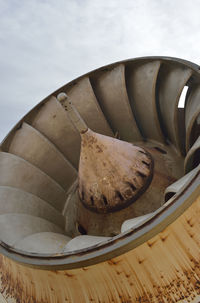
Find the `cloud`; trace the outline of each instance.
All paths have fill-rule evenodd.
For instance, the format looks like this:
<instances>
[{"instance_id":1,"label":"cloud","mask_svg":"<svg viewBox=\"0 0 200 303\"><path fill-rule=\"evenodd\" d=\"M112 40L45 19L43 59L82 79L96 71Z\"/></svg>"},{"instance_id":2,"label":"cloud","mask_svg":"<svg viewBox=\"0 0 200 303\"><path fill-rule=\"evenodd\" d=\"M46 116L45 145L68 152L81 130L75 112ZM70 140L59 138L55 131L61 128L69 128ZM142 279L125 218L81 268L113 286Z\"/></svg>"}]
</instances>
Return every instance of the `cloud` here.
<instances>
[{"instance_id":1,"label":"cloud","mask_svg":"<svg viewBox=\"0 0 200 303\"><path fill-rule=\"evenodd\" d=\"M0 69L1 73L0 90L1 96L0 107L0 139L2 139L15 123L29 110L43 98L58 88L74 78L93 69L109 63L128 58L150 55L163 55L181 57L199 63L199 49L196 41L200 41L200 23L198 14L200 5L198 0L193 0L192 4L184 0L169 1L165 0L155 0L151 1L145 0L112 0L108 1L102 0L67 0L50 0L14 1L0 0Z\"/></svg>"}]
</instances>

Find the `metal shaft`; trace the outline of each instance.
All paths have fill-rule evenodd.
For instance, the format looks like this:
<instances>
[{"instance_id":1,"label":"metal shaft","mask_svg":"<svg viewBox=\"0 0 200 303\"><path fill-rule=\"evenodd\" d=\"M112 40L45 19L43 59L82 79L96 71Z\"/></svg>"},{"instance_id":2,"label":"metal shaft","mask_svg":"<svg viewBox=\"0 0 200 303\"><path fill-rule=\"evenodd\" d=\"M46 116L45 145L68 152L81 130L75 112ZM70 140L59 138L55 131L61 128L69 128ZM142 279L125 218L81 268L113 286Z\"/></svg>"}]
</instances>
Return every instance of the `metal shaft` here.
<instances>
[{"instance_id":1,"label":"metal shaft","mask_svg":"<svg viewBox=\"0 0 200 303\"><path fill-rule=\"evenodd\" d=\"M70 119L72 123L75 127L81 134L85 133L88 129L87 125L86 124L76 109L73 105L68 96L64 93L60 93L59 95L58 93L57 99L61 104L67 113L69 118Z\"/></svg>"}]
</instances>

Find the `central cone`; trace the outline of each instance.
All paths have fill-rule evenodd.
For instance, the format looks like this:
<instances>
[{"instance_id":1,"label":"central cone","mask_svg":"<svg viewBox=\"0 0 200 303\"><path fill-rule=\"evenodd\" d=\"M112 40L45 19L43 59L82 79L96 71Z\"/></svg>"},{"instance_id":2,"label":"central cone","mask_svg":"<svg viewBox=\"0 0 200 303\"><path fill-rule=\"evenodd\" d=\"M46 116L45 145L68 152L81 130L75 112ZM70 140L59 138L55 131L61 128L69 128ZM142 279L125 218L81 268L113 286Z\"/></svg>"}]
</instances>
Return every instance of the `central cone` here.
<instances>
[{"instance_id":1,"label":"central cone","mask_svg":"<svg viewBox=\"0 0 200 303\"><path fill-rule=\"evenodd\" d=\"M93 211L100 213L107 213L123 209L136 200L147 188L152 180L153 170L153 161L150 155L145 150L130 143L96 133L89 129L84 121L65 93L60 93L57 97L59 101L68 114L68 116L72 123L79 132L81 136L81 150L79 166L79 192L80 198L85 207Z\"/></svg>"},{"instance_id":2,"label":"central cone","mask_svg":"<svg viewBox=\"0 0 200 303\"><path fill-rule=\"evenodd\" d=\"M85 133L81 135L82 140L81 147L81 153L79 167L79 192L80 198L85 207L93 211L100 213L106 213L116 211L126 207L137 199L147 188L151 182L153 171L153 161L150 155L145 150L130 143L96 133L88 129Z\"/></svg>"}]
</instances>

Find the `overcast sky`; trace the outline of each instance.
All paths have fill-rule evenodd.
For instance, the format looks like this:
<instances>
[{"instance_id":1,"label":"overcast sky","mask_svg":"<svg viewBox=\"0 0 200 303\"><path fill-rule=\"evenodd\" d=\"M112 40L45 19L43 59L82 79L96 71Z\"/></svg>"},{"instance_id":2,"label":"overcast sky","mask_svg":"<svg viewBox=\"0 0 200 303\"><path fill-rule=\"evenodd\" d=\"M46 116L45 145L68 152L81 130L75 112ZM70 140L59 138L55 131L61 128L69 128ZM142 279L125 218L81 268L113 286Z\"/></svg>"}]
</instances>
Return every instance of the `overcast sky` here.
<instances>
[{"instance_id":1,"label":"overcast sky","mask_svg":"<svg viewBox=\"0 0 200 303\"><path fill-rule=\"evenodd\" d=\"M116 61L140 56L157 55L165 55L183 58L200 64L200 0L187 1L183 0L0 0L0 91L1 95L0 102L0 141L24 114L46 96L61 86L80 75L96 68Z\"/></svg>"}]
</instances>

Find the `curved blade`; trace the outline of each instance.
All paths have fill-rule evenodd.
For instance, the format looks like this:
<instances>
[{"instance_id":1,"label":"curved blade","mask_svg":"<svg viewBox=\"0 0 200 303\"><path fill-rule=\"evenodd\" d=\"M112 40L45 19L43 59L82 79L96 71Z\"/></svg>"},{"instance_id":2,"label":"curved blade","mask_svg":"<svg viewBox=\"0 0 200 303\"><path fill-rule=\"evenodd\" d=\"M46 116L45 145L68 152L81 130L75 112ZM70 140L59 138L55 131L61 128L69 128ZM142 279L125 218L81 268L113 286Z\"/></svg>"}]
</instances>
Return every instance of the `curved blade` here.
<instances>
[{"instance_id":1,"label":"curved blade","mask_svg":"<svg viewBox=\"0 0 200 303\"><path fill-rule=\"evenodd\" d=\"M35 233L24 238L18 241L14 246L14 247L25 251L37 253L56 254L61 253L66 244L71 240L71 238L62 234L53 232L41 232L39 233Z\"/></svg>"},{"instance_id":2,"label":"curved blade","mask_svg":"<svg viewBox=\"0 0 200 303\"><path fill-rule=\"evenodd\" d=\"M104 242L105 242L112 238L110 237L95 236L87 235L82 235L74 238L70 241L67 244L64 248L63 251L64 252L79 250L85 248L86 248L97 245Z\"/></svg>"},{"instance_id":3,"label":"curved blade","mask_svg":"<svg viewBox=\"0 0 200 303\"><path fill-rule=\"evenodd\" d=\"M180 96L184 87L188 81L191 76L192 72L190 69L179 66L169 65L165 65L162 70L162 72L160 75L159 97L159 105L160 109L161 119L163 123L163 128L166 132L168 138L175 146L178 150L184 154L184 139L181 135L181 127L185 126L179 124L178 108L178 104Z\"/></svg>"},{"instance_id":4,"label":"curved blade","mask_svg":"<svg viewBox=\"0 0 200 303\"><path fill-rule=\"evenodd\" d=\"M156 102L156 83L158 74L160 67L160 61L153 61L151 62L145 63L133 66L127 66L127 71L126 75L128 92L132 109L141 131L144 137L150 139L162 142L164 142L164 136L161 130L160 123L158 117L157 107Z\"/></svg>"},{"instance_id":5,"label":"curved blade","mask_svg":"<svg viewBox=\"0 0 200 303\"><path fill-rule=\"evenodd\" d=\"M71 164L55 146L43 135L38 131L29 125L25 123L23 123L21 128L17 130L12 140L8 151L24 159L29 162L43 171L58 183L66 190L71 186L77 177L77 172L75 168Z\"/></svg>"},{"instance_id":6,"label":"curved blade","mask_svg":"<svg viewBox=\"0 0 200 303\"><path fill-rule=\"evenodd\" d=\"M72 164L76 168L78 167L80 151L80 143L81 139L79 134L70 121L67 116L61 104L57 101L55 97L50 97L49 101L46 102L37 112L32 122L33 127L35 128L48 138L63 154Z\"/></svg>"},{"instance_id":7,"label":"curved blade","mask_svg":"<svg viewBox=\"0 0 200 303\"><path fill-rule=\"evenodd\" d=\"M65 227L65 220L64 216L53 207L49 203L34 195L17 188L6 186L0 186L0 214L11 213L16 213L27 214L43 218L63 228Z\"/></svg>"},{"instance_id":8,"label":"curved blade","mask_svg":"<svg viewBox=\"0 0 200 303\"><path fill-rule=\"evenodd\" d=\"M185 175L177 181L173 183L169 186L166 188L165 193L165 200L168 201L167 197L171 197L175 194L177 193L184 188L184 187L191 179L196 173L199 169L199 167L197 167Z\"/></svg>"},{"instance_id":9,"label":"curved blade","mask_svg":"<svg viewBox=\"0 0 200 303\"><path fill-rule=\"evenodd\" d=\"M11 213L10 214L6 214L0 215L0 238L1 240L9 245L13 246L14 245L23 238L27 236L35 233L44 232L55 232L59 233L64 234L64 230L63 230L56 225L44 219L37 217L25 214L21 214Z\"/></svg>"},{"instance_id":10,"label":"curved blade","mask_svg":"<svg viewBox=\"0 0 200 303\"><path fill-rule=\"evenodd\" d=\"M0 186L9 186L18 188L31 193L50 203L54 207L60 211L62 210L66 199L66 194L62 187L47 175L39 169L21 158L9 153L0 152L0 172L1 170L0 179Z\"/></svg>"},{"instance_id":11,"label":"curved blade","mask_svg":"<svg viewBox=\"0 0 200 303\"><path fill-rule=\"evenodd\" d=\"M105 135L112 136L113 136L113 133L100 107L98 103L92 88L90 81L88 77L85 77L80 80L73 86L66 89L66 93L70 98L73 104L76 108L81 116L84 120L89 128L94 131Z\"/></svg>"},{"instance_id":12,"label":"curved blade","mask_svg":"<svg viewBox=\"0 0 200 303\"><path fill-rule=\"evenodd\" d=\"M102 71L94 78L92 78L91 82L96 96L101 108L107 119L114 133L119 135L121 139L129 141L135 141L142 140L142 137L138 128L132 112L127 93L125 79L125 68L123 64L121 64L110 70Z\"/></svg>"},{"instance_id":13,"label":"curved blade","mask_svg":"<svg viewBox=\"0 0 200 303\"><path fill-rule=\"evenodd\" d=\"M184 162L184 166L185 172L186 173L188 172L195 167L200 163L200 135L188 152Z\"/></svg>"},{"instance_id":14,"label":"curved blade","mask_svg":"<svg viewBox=\"0 0 200 303\"><path fill-rule=\"evenodd\" d=\"M196 121L197 123L197 119L198 115L200 118L200 87L199 85L192 88L186 104L185 120L186 132L186 150L188 151L189 149L200 134L200 120L198 123L197 128L195 133L194 134L193 127Z\"/></svg>"}]
</instances>

